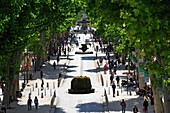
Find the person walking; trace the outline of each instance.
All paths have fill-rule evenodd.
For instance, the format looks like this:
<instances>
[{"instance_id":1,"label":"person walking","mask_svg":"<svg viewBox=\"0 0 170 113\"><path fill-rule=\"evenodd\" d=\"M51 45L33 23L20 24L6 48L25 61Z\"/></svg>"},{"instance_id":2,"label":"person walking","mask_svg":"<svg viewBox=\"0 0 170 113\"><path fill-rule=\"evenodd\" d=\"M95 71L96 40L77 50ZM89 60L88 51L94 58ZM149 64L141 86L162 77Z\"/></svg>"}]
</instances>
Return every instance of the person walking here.
<instances>
[{"instance_id":1,"label":"person walking","mask_svg":"<svg viewBox=\"0 0 170 113\"><path fill-rule=\"evenodd\" d=\"M45 89L44 88L43 85L44 87L44 80L42 78L41 86L41 90Z\"/></svg>"},{"instance_id":2,"label":"person walking","mask_svg":"<svg viewBox=\"0 0 170 113\"><path fill-rule=\"evenodd\" d=\"M133 109L133 113L137 113L138 111L138 109L136 105L134 105Z\"/></svg>"},{"instance_id":3,"label":"person walking","mask_svg":"<svg viewBox=\"0 0 170 113\"><path fill-rule=\"evenodd\" d=\"M122 108L122 113L125 113L126 103L124 100L123 98L120 104Z\"/></svg>"},{"instance_id":4,"label":"person walking","mask_svg":"<svg viewBox=\"0 0 170 113\"><path fill-rule=\"evenodd\" d=\"M148 100L145 98L143 102L143 111L146 113L148 112L148 107L149 103L148 105Z\"/></svg>"},{"instance_id":5,"label":"person walking","mask_svg":"<svg viewBox=\"0 0 170 113\"><path fill-rule=\"evenodd\" d=\"M114 81L112 81L112 87L113 93L113 97L115 97L115 92L116 86Z\"/></svg>"},{"instance_id":6,"label":"person walking","mask_svg":"<svg viewBox=\"0 0 170 113\"><path fill-rule=\"evenodd\" d=\"M32 109L32 100L30 96L29 97L27 101L28 109L28 111Z\"/></svg>"},{"instance_id":7,"label":"person walking","mask_svg":"<svg viewBox=\"0 0 170 113\"><path fill-rule=\"evenodd\" d=\"M43 77L43 71L41 69L40 74L41 80Z\"/></svg>"},{"instance_id":8,"label":"person walking","mask_svg":"<svg viewBox=\"0 0 170 113\"><path fill-rule=\"evenodd\" d=\"M35 108L38 109L38 99L36 95L34 99Z\"/></svg>"},{"instance_id":9,"label":"person walking","mask_svg":"<svg viewBox=\"0 0 170 113\"><path fill-rule=\"evenodd\" d=\"M118 87L119 85L120 78L118 74L116 78L117 84Z\"/></svg>"},{"instance_id":10,"label":"person walking","mask_svg":"<svg viewBox=\"0 0 170 113\"><path fill-rule=\"evenodd\" d=\"M4 104L1 100L1 97L0 100L0 109L4 111L4 113L6 113L6 108Z\"/></svg>"},{"instance_id":11,"label":"person walking","mask_svg":"<svg viewBox=\"0 0 170 113\"><path fill-rule=\"evenodd\" d=\"M114 78L114 75L112 73L110 76L110 84L111 86Z\"/></svg>"},{"instance_id":12,"label":"person walking","mask_svg":"<svg viewBox=\"0 0 170 113\"><path fill-rule=\"evenodd\" d=\"M55 60L53 64L54 70L56 69L56 65Z\"/></svg>"},{"instance_id":13,"label":"person walking","mask_svg":"<svg viewBox=\"0 0 170 113\"><path fill-rule=\"evenodd\" d=\"M56 59L57 60L57 64L58 64L60 60L59 55L58 55Z\"/></svg>"}]
</instances>

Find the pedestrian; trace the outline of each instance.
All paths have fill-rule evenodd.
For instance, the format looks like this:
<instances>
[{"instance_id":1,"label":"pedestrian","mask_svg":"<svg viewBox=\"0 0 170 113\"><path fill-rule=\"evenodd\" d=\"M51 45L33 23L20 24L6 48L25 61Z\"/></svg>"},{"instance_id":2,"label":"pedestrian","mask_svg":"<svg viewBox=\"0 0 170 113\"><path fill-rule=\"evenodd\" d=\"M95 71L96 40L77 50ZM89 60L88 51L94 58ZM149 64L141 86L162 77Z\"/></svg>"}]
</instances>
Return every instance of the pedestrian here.
<instances>
[{"instance_id":1,"label":"pedestrian","mask_svg":"<svg viewBox=\"0 0 170 113\"><path fill-rule=\"evenodd\" d=\"M97 44L96 48L96 52L98 52L99 48Z\"/></svg>"},{"instance_id":2,"label":"pedestrian","mask_svg":"<svg viewBox=\"0 0 170 113\"><path fill-rule=\"evenodd\" d=\"M34 66L35 61L33 57L32 60L32 65Z\"/></svg>"},{"instance_id":3,"label":"pedestrian","mask_svg":"<svg viewBox=\"0 0 170 113\"><path fill-rule=\"evenodd\" d=\"M110 82L111 86L114 78L114 75L112 73L110 76Z\"/></svg>"},{"instance_id":4,"label":"pedestrian","mask_svg":"<svg viewBox=\"0 0 170 113\"><path fill-rule=\"evenodd\" d=\"M50 63L50 56L48 56L48 60Z\"/></svg>"},{"instance_id":5,"label":"pedestrian","mask_svg":"<svg viewBox=\"0 0 170 113\"><path fill-rule=\"evenodd\" d=\"M66 56L66 47L64 50L64 56Z\"/></svg>"},{"instance_id":6,"label":"pedestrian","mask_svg":"<svg viewBox=\"0 0 170 113\"><path fill-rule=\"evenodd\" d=\"M103 62L103 58L101 56L99 59L100 64L104 63Z\"/></svg>"},{"instance_id":7,"label":"pedestrian","mask_svg":"<svg viewBox=\"0 0 170 113\"><path fill-rule=\"evenodd\" d=\"M54 60L53 65L55 71L56 68L56 64Z\"/></svg>"},{"instance_id":8,"label":"pedestrian","mask_svg":"<svg viewBox=\"0 0 170 113\"><path fill-rule=\"evenodd\" d=\"M114 67L114 74L116 74L117 68L116 64Z\"/></svg>"},{"instance_id":9,"label":"pedestrian","mask_svg":"<svg viewBox=\"0 0 170 113\"><path fill-rule=\"evenodd\" d=\"M62 76L62 74L60 72L58 77L61 78Z\"/></svg>"},{"instance_id":10,"label":"pedestrian","mask_svg":"<svg viewBox=\"0 0 170 113\"><path fill-rule=\"evenodd\" d=\"M42 90L43 90L44 80L42 78L41 89Z\"/></svg>"},{"instance_id":11,"label":"pedestrian","mask_svg":"<svg viewBox=\"0 0 170 113\"><path fill-rule=\"evenodd\" d=\"M146 113L148 112L148 107L149 103L148 105L148 100L145 98L143 102L143 111Z\"/></svg>"},{"instance_id":12,"label":"pedestrian","mask_svg":"<svg viewBox=\"0 0 170 113\"><path fill-rule=\"evenodd\" d=\"M41 80L43 77L43 71L41 69L40 74Z\"/></svg>"},{"instance_id":13,"label":"pedestrian","mask_svg":"<svg viewBox=\"0 0 170 113\"><path fill-rule=\"evenodd\" d=\"M150 98L150 103L153 109L154 109L154 99L152 94Z\"/></svg>"},{"instance_id":14,"label":"pedestrian","mask_svg":"<svg viewBox=\"0 0 170 113\"><path fill-rule=\"evenodd\" d=\"M6 113L6 108L2 101L1 102L1 97L0 99L0 109L4 111Z\"/></svg>"},{"instance_id":15,"label":"pedestrian","mask_svg":"<svg viewBox=\"0 0 170 113\"><path fill-rule=\"evenodd\" d=\"M60 58L59 60L59 56L58 54L56 61L57 59L57 63L58 65Z\"/></svg>"},{"instance_id":16,"label":"pedestrian","mask_svg":"<svg viewBox=\"0 0 170 113\"><path fill-rule=\"evenodd\" d=\"M119 85L120 78L118 74L116 78L117 84L118 87Z\"/></svg>"},{"instance_id":17,"label":"pedestrian","mask_svg":"<svg viewBox=\"0 0 170 113\"><path fill-rule=\"evenodd\" d=\"M122 108L122 113L125 113L126 103L124 100L123 98L120 104Z\"/></svg>"},{"instance_id":18,"label":"pedestrian","mask_svg":"<svg viewBox=\"0 0 170 113\"><path fill-rule=\"evenodd\" d=\"M136 105L134 105L133 109L133 113L137 113L138 111L138 109Z\"/></svg>"},{"instance_id":19,"label":"pedestrian","mask_svg":"<svg viewBox=\"0 0 170 113\"><path fill-rule=\"evenodd\" d=\"M107 63L106 63L103 68L104 68L104 73L105 75L107 70L108 66L107 68Z\"/></svg>"},{"instance_id":20,"label":"pedestrian","mask_svg":"<svg viewBox=\"0 0 170 113\"><path fill-rule=\"evenodd\" d=\"M32 109L32 100L30 96L27 101L28 109L28 111Z\"/></svg>"},{"instance_id":21,"label":"pedestrian","mask_svg":"<svg viewBox=\"0 0 170 113\"><path fill-rule=\"evenodd\" d=\"M115 92L116 86L114 81L112 81L112 87L113 93L113 97L115 97Z\"/></svg>"},{"instance_id":22,"label":"pedestrian","mask_svg":"<svg viewBox=\"0 0 170 113\"><path fill-rule=\"evenodd\" d=\"M38 99L36 95L34 99L35 108L38 109Z\"/></svg>"}]
</instances>

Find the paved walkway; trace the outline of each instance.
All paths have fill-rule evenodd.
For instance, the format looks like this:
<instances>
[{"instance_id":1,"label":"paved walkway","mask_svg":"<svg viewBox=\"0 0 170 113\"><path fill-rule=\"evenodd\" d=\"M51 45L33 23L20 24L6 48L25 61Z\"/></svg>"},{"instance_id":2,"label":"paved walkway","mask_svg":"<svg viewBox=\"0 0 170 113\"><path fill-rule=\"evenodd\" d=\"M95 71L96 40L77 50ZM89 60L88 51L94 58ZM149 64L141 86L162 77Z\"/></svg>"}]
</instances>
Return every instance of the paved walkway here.
<instances>
[{"instance_id":1,"label":"paved walkway","mask_svg":"<svg viewBox=\"0 0 170 113\"><path fill-rule=\"evenodd\" d=\"M66 57L62 57L55 71L52 66L52 64L56 58L51 58L50 62L47 62L44 64L42 69L44 73L44 88L45 89L41 90L41 86L40 72L36 72L34 75L35 80L30 80L28 84L24 90L22 98L17 101L19 102L14 102L11 104L14 109L8 109L6 113L81 113L85 113L89 112L96 113L121 113L120 100L124 99L127 104L126 113L132 113L132 108L134 104L138 107L140 113L142 113L142 105L143 97L140 97L134 93L136 92L132 90L132 95L128 94L127 96L127 92L126 87L118 87L117 85L116 92L116 97L113 97L109 79L110 75L108 71L105 75L102 69L96 73L97 60L91 60L95 57L95 53L91 55L85 55L81 56L79 55L75 55L74 49L70 54L70 61L67 60ZM90 77L92 82L92 87L95 88L95 93L84 95L77 95L79 94L74 95L68 94L68 89L70 85L71 78L78 75L86 75ZM39 107L37 111L35 108L33 103L32 111L28 111L27 106L28 93L31 93L31 97L33 100L35 96L38 96L39 102ZM117 71L117 75L114 76L120 75L120 84L122 79L126 78L126 75L121 74L124 72L127 72L127 70L122 70L122 69ZM61 85L58 89L58 75L60 71L65 77L61 80ZM55 98L54 108L51 108L51 105L50 105L52 97L54 94L55 91L57 97ZM106 103L105 95L104 90L108 98L108 107ZM98 56L105 56L105 53L98 52ZM153 113L153 109L149 105L149 113ZM103 79L103 87L102 85L101 76ZM117 90L120 93L117 96ZM21 79L20 83L24 82ZM47 89L47 82L49 86ZM112 53L111 56L115 56ZM102 68L104 64L102 64L101 67ZM68 70L66 68L68 64ZM37 83L37 88L35 87ZM93 48L92 49L94 52ZM43 94L43 99L42 97ZM67 70L67 74L66 71Z\"/></svg>"},{"instance_id":2,"label":"paved walkway","mask_svg":"<svg viewBox=\"0 0 170 113\"><path fill-rule=\"evenodd\" d=\"M132 109L134 105L137 105L139 112L139 113L143 113L142 108L143 108L142 104L144 99L144 97L137 95L136 94L135 90L133 88L129 88L127 93L127 87L116 86L116 93L115 97L113 97L112 90L112 88L110 84L110 74L108 70L106 74L104 74L104 72L103 67L106 61L104 59L103 64L100 65L100 71L97 73L100 75L102 75L104 83L104 89L106 90L108 101L108 107L105 103L105 113L122 113L120 103L122 100L123 99L124 99L127 105L126 109L126 113L132 113ZM124 79L125 81L127 77L127 75L122 73L127 72L129 71L123 68L119 68L116 75L114 75L114 80L116 84L116 76L119 76L120 78L120 82L119 82L121 85L121 81ZM150 99L149 102L149 109L148 113L154 113L153 106L150 105ZM99 52L98 53L98 57L104 57L105 55L105 53ZM114 59L114 54L110 54L111 57L109 58ZM96 62L98 61L99 63L99 60L96 60ZM130 96L130 92L131 90L131 94Z\"/></svg>"},{"instance_id":3,"label":"paved walkway","mask_svg":"<svg viewBox=\"0 0 170 113\"><path fill-rule=\"evenodd\" d=\"M56 62L55 57L52 57L50 61L51 62L46 62L42 67L44 84L44 88L45 89L41 90L41 84L42 80L40 78L40 71L38 71L35 73L34 74L34 79L36 80L29 80L28 84L27 85L22 93L23 94L22 98L18 98L18 101L16 102L12 102L11 105L13 109L7 109L7 113L54 113L55 107L53 109L53 105L51 108L51 100L54 93L58 87L58 74L61 72L63 75L66 74L66 68L69 62L65 56L61 56L59 63L60 64L57 64L55 71L52 65L54 61ZM27 105L27 101L29 93L31 94L31 97L33 101L34 101L34 97L37 96L39 101L39 106L37 111L35 108L34 102L32 104L32 110L28 111ZM20 86L25 81L21 80L20 80ZM56 100L54 103L54 107L56 104ZM47 86L48 83L48 88ZM37 84L37 88L36 86Z\"/></svg>"}]
</instances>

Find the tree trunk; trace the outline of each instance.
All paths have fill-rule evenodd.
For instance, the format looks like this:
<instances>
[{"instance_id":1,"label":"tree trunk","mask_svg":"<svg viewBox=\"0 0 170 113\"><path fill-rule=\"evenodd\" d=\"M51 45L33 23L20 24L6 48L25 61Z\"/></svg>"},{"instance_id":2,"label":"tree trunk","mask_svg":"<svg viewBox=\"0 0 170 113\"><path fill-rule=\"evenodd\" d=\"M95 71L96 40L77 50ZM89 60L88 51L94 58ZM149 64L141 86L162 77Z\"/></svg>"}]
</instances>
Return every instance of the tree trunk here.
<instances>
[{"instance_id":1,"label":"tree trunk","mask_svg":"<svg viewBox=\"0 0 170 113\"><path fill-rule=\"evenodd\" d=\"M170 113L170 94L169 93L170 89L166 86L164 86L164 106L165 112L163 113Z\"/></svg>"},{"instance_id":2,"label":"tree trunk","mask_svg":"<svg viewBox=\"0 0 170 113\"><path fill-rule=\"evenodd\" d=\"M163 103L161 98L160 97L157 84L155 83L156 79L157 79L155 75L150 75L151 82L152 86L153 95L154 99L154 103L155 113L164 113Z\"/></svg>"},{"instance_id":3,"label":"tree trunk","mask_svg":"<svg viewBox=\"0 0 170 113\"><path fill-rule=\"evenodd\" d=\"M3 101L5 106L8 108L10 105L10 99L11 101L10 97L11 85L11 79L9 78L9 74L10 70L9 72L9 66L8 62L5 62L4 67L5 71L4 76L6 77L5 82L4 93L4 97Z\"/></svg>"}]
</instances>

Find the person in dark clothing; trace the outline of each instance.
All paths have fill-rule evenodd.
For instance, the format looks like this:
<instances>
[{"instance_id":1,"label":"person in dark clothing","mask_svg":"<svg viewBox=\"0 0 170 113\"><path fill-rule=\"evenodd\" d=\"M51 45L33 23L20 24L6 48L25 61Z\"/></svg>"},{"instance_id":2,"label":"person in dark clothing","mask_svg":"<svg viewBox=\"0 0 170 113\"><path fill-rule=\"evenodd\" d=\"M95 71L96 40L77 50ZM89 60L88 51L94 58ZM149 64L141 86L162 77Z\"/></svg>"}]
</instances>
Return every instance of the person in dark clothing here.
<instances>
[{"instance_id":1,"label":"person in dark clothing","mask_svg":"<svg viewBox=\"0 0 170 113\"><path fill-rule=\"evenodd\" d=\"M48 56L48 61L50 61L50 56Z\"/></svg>"},{"instance_id":2,"label":"person in dark clothing","mask_svg":"<svg viewBox=\"0 0 170 113\"><path fill-rule=\"evenodd\" d=\"M117 85L119 86L120 77L118 76L116 77Z\"/></svg>"},{"instance_id":3,"label":"person in dark clothing","mask_svg":"<svg viewBox=\"0 0 170 113\"><path fill-rule=\"evenodd\" d=\"M143 102L143 104L144 112L147 113L148 111L148 105L149 105L147 100L146 98Z\"/></svg>"},{"instance_id":4,"label":"person in dark clothing","mask_svg":"<svg viewBox=\"0 0 170 113\"><path fill-rule=\"evenodd\" d=\"M35 62L34 58L32 58L32 64L34 67Z\"/></svg>"},{"instance_id":5,"label":"person in dark clothing","mask_svg":"<svg viewBox=\"0 0 170 113\"><path fill-rule=\"evenodd\" d=\"M138 111L138 109L136 105L134 105L133 109L133 113L137 113Z\"/></svg>"},{"instance_id":6,"label":"person in dark clothing","mask_svg":"<svg viewBox=\"0 0 170 113\"><path fill-rule=\"evenodd\" d=\"M54 70L56 69L56 65L55 60L53 64Z\"/></svg>"},{"instance_id":7,"label":"person in dark clothing","mask_svg":"<svg viewBox=\"0 0 170 113\"><path fill-rule=\"evenodd\" d=\"M97 53L99 49L98 45L97 44L96 49Z\"/></svg>"},{"instance_id":8,"label":"person in dark clothing","mask_svg":"<svg viewBox=\"0 0 170 113\"><path fill-rule=\"evenodd\" d=\"M44 80L42 78L41 89L42 91L44 87L43 88L44 84Z\"/></svg>"},{"instance_id":9,"label":"person in dark clothing","mask_svg":"<svg viewBox=\"0 0 170 113\"><path fill-rule=\"evenodd\" d=\"M112 81L112 87L113 93L113 97L115 97L115 92L116 86L114 81Z\"/></svg>"},{"instance_id":10,"label":"person in dark clothing","mask_svg":"<svg viewBox=\"0 0 170 113\"><path fill-rule=\"evenodd\" d=\"M114 75L112 73L110 76L110 82L111 86L114 78Z\"/></svg>"},{"instance_id":11,"label":"person in dark clothing","mask_svg":"<svg viewBox=\"0 0 170 113\"><path fill-rule=\"evenodd\" d=\"M41 69L40 74L41 80L43 77L43 73Z\"/></svg>"},{"instance_id":12,"label":"person in dark clothing","mask_svg":"<svg viewBox=\"0 0 170 113\"><path fill-rule=\"evenodd\" d=\"M62 76L61 72L60 74L59 72L59 78L63 77Z\"/></svg>"},{"instance_id":13,"label":"person in dark clothing","mask_svg":"<svg viewBox=\"0 0 170 113\"><path fill-rule=\"evenodd\" d=\"M6 108L3 102L0 100L0 109L4 111L4 113L6 113Z\"/></svg>"},{"instance_id":14,"label":"person in dark clothing","mask_svg":"<svg viewBox=\"0 0 170 113\"><path fill-rule=\"evenodd\" d=\"M123 98L120 104L122 108L122 113L125 113L126 105L126 103Z\"/></svg>"},{"instance_id":15,"label":"person in dark clothing","mask_svg":"<svg viewBox=\"0 0 170 113\"><path fill-rule=\"evenodd\" d=\"M150 104L153 105L154 105L154 99L152 95L150 98Z\"/></svg>"},{"instance_id":16,"label":"person in dark clothing","mask_svg":"<svg viewBox=\"0 0 170 113\"><path fill-rule=\"evenodd\" d=\"M64 56L66 56L66 47L64 50Z\"/></svg>"},{"instance_id":17,"label":"person in dark clothing","mask_svg":"<svg viewBox=\"0 0 170 113\"><path fill-rule=\"evenodd\" d=\"M116 74L117 68L117 66L114 66L114 74Z\"/></svg>"},{"instance_id":18,"label":"person in dark clothing","mask_svg":"<svg viewBox=\"0 0 170 113\"><path fill-rule=\"evenodd\" d=\"M35 108L38 109L38 99L36 95L34 99Z\"/></svg>"},{"instance_id":19,"label":"person in dark clothing","mask_svg":"<svg viewBox=\"0 0 170 113\"><path fill-rule=\"evenodd\" d=\"M57 64L58 64L60 59L58 54L56 61L57 59Z\"/></svg>"},{"instance_id":20,"label":"person in dark clothing","mask_svg":"<svg viewBox=\"0 0 170 113\"><path fill-rule=\"evenodd\" d=\"M32 105L30 104L32 104L32 100L30 96L28 100L27 99L28 111L32 109Z\"/></svg>"}]
</instances>

